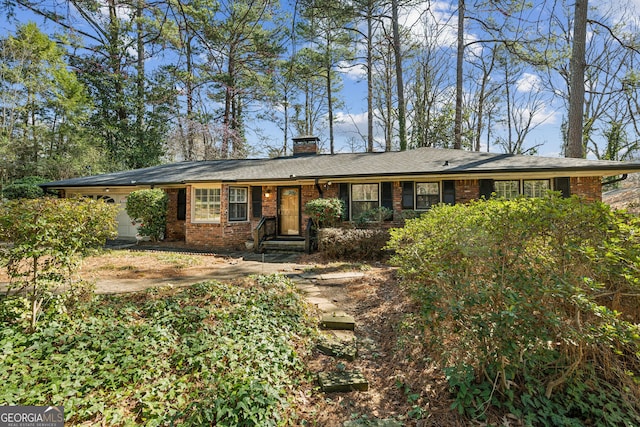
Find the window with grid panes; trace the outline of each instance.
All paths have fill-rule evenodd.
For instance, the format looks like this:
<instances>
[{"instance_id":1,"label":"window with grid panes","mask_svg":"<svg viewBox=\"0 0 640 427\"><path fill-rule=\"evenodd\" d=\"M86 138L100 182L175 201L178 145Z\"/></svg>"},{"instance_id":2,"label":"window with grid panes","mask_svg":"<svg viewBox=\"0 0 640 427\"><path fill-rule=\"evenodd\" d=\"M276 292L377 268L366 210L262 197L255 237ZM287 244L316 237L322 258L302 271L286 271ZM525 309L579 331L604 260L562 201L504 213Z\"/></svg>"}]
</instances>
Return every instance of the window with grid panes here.
<instances>
[{"instance_id":1,"label":"window with grid panes","mask_svg":"<svg viewBox=\"0 0 640 427\"><path fill-rule=\"evenodd\" d=\"M430 208L440 202L440 197L439 184L436 182L428 182L424 183L416 183L416 210L425 210Z\"/></svg>"},{"instance_id":2,"label":"window with grid panes","mask_svg":"<svg viewBox=\"0 0 640 427\"><path fill-rule=\"evenodd\" d=\"M530 197L543 197L547 194L550 189L550 180L523 180L523 195Z\"/></svg>"},{"instance_id":3,"label":"window with grid panes","mask_svg":"<svg viewBox=\"0 0 640 427\"><path fill-rule=\"evenodd\" d=\"M247 221L248 191L246 187L229 187L229 206L228 211L229 221Z\"/></svg>"},{"instance_id":4,"label":"window with grid panes","mask_svg":"<svg viewBox=\"0 0 640 427\"><path fill-rule=\"evenodd\" d=\"M220 222L221 196L221 189L219 188L194 188L194 197L193 220L197 222Z\"/></svg>"},{"instance_id":5,"label":"window with grid panes","mask_svg":"<svg viewBox=\"0 0 640 427\"><path fill-rule=\"evenodd\" d=\"M352 218L356 218L364 212L379 207L379 188L378 184L353 184L351 188L351 209Z\"/></svg>"},{"instance_id":6,"label":"window with grid panes","mask_svg":"<svg viewBox=\"0 0 640 427\"><path fill-rule=\"evenodd\" d=\"M519 180L508 180L500 181L496 180L494 183L494 191L498 197L502 197L508 199L514 198L520 195L520 186Z\"/></svg>"}]
</instances>

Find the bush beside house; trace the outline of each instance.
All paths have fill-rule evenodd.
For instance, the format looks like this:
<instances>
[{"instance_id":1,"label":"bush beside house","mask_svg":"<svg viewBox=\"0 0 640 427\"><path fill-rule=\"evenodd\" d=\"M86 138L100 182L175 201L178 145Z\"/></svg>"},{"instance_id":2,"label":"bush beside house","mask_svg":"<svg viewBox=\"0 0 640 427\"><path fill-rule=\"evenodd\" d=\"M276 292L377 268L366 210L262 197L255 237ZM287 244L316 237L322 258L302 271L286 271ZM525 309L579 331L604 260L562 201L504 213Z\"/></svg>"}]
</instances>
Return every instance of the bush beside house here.
<instances>
[{"instance_id":1,"label":"bush beside house","mask_svg":"<svg viewBox=\"0 0 640 427\"><path fill-rule=\"evenodd\" d=\"M15 200L0 204L0 265L6 268L11 281L8 289L22 291L28 294L31 311L30 328L35 330L38 317L46 302L52 305L62 302L80 288L84 286L84 282L71 280L79 267L81 258L89 249L104 246L106 239L117 236L117 206L85 198L67 199L40 198ZM69 286L69 292L64 293L59 290L65 285Z\"/></svg>"},{"instance_id":2,"label":"bush beside house","mask_svg":"<svg viewBox=\"0 0 640 427\"><path fill-rule=\"evenodd\" d=\"M140 223L138 233L142 236L148 236L153 241L163 240L165 235L166 223L168 204L168 196L166 192L160 189L145 189L132 192L127 196L126 211L129 217Z\"/></svg>"},{"instance_id":3,"label":"bush beside house","mask_svg":"<svg viewBox=\"0 0 640 427\"><path fill-rule=\"evenodd\" d=\"M640 218L613 211L600 202L587 203L575 197L566 199L553 196L546 198L499 199L452 206L439 205L418 219L408 220L404 228L392 230L389 247L395 251L393 261L398 265L405 284L422 308L422 319L418 322L416 334L422 334L423 352L429 354L445 372L456 399L454 406L459 412L483 420L491 406L504 408L528 425L580 425L587 419L590 425L640 425L640 329L637 309L639 301Z\"/></svg>"},{"instance_id":4,"label":"bush beside house","mask_svg":"<svg viewBox=\"0 0 640 427\"><path fill-rule=\"evenodd\" d=\"M344 215L345 206L343 201L337 198L319 198L306 202L304 208L304 213L310 217L318 228L328 227L332 227L340 223Z\"/></svg>"},{"instance_id":5,"label":"bush beside house","mask_svg":"<svg viewBox=\"0 0 640 427\"><path fill-rule=\"evenodd\" d=\"M44 191L37 185L47 181L40 177L32 176L16 180L2 188L2 198L10 200L23 199L34 199L44 196Z\"/></svg>"}]
</instances>

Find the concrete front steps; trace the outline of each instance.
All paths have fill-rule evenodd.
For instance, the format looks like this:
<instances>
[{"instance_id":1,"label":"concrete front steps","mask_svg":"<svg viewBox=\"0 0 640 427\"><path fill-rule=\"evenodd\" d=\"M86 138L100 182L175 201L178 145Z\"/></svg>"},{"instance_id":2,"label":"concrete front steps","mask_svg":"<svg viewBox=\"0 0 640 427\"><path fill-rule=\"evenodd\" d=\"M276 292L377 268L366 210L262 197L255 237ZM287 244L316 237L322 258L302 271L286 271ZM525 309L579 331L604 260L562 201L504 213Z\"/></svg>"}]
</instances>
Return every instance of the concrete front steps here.
<instances>
[{"instance_id":1,"label":"concrete front steps","mask_svg":"<svg viewBox=\"0 0 640 427\"><path fill-rule=\"evenodd\" d=\"M261 243L260 250L264 253L277 253L281 252L292 253L305 253L305 239L292 237L293 238L280 238L272 240L266 240Z\"/></svg>"}]
</instances>

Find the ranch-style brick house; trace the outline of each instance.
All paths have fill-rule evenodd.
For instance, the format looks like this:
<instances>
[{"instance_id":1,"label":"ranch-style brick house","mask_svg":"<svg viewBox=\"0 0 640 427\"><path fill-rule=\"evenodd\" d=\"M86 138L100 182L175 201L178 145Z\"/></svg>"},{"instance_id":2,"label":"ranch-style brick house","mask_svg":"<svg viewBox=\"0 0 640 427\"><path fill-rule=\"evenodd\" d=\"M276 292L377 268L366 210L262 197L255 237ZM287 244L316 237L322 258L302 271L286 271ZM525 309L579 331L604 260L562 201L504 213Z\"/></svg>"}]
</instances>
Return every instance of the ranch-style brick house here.
<instances>
[{"instance_id":1,"label":"ranch-style brick house","mask_svg":"<svg viewBox=\"0 0 640 427\"><path fill-rule=\"evenodd\" d=\"M560 191L563 196L578 195L587 200L601 200L603 180L640 170L640 163L498 154L434 148L421 148L399 152L360 153L326 155L317 153L317 137L299 137L294 139L294 152L292 156L267 159L241 159L181 162L140 169L65 180L42 184L47 190L58 190L61 197L82 196L104 199L122 205L118 219L120 239L135 238L138 229L124 211L128 194L138 189L161 188L169 195L169 205L165 239L173 241L183 241L186 245L220 250L244 248L247 241L253 241L258 227L263 227L267 218L271 220L272 235L285 239L303 239L308 221L303 211L303 205L311 199L336 197L345 201L347 220L351 221L364 211L377 207L386 207L393 210L392 224L399 224L407 211L425 211L437 203L458 204L495 194L506 197L521 195L537 197L549 190Z\"/></svg>"}]
</instances>

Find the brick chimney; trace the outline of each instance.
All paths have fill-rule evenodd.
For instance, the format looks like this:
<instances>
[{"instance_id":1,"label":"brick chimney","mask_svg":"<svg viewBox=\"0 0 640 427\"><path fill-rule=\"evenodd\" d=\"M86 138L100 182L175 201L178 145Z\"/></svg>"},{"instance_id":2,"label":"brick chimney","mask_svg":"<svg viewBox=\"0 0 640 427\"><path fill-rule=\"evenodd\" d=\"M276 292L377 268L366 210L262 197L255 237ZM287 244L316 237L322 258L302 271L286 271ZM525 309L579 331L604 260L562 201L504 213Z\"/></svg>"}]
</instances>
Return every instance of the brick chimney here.
<instances>
[{"instance_id":1,"label":"brick chimney","mask_svg":"<svg viewBox=\"0 0 640 427\"><path fill-rule=\"evenodd\" d=\"M314 155L318 153L318 146L319 138L315 136L300 136L292 138L293 144L293 156Z\"/></svg>"}]
</instances>

